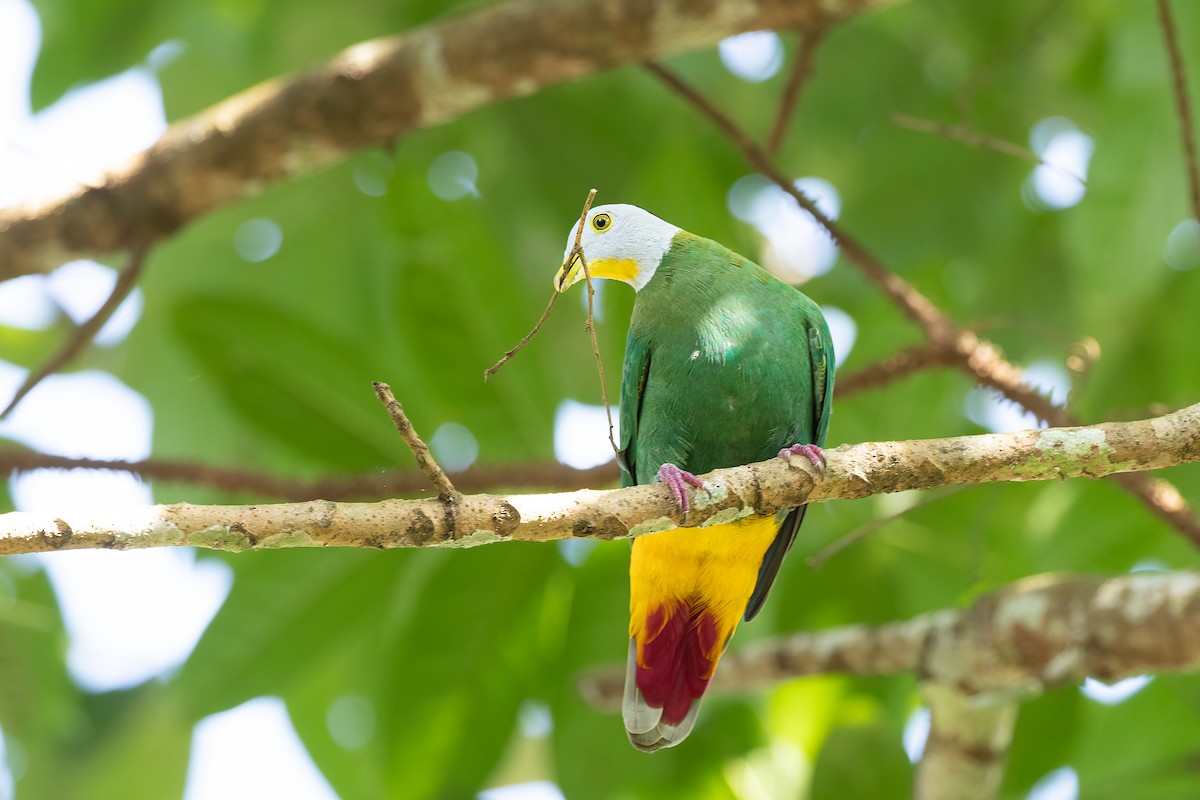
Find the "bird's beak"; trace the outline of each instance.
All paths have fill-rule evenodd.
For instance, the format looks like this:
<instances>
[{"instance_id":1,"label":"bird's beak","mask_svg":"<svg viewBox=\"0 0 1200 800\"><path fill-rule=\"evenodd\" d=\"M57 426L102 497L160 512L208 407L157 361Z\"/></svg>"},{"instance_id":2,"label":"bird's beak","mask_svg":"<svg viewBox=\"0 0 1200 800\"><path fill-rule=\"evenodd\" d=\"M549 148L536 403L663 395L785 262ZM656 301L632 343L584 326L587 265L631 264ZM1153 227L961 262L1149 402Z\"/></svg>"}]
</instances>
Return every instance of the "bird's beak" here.
<instances>
[{"instance_id":1,"label":"bird's beak","mask_svg":"<svg viewBox=\"0 0 1200 800\"><path fill-rule=\"evenodd\" d=\"M582 261L579 256L578 250L573 250L569 256L557 272L554 278L554 287L558 293L564 293L569 287L579 280L582 270Z\"/></svg>"}]
</instances>

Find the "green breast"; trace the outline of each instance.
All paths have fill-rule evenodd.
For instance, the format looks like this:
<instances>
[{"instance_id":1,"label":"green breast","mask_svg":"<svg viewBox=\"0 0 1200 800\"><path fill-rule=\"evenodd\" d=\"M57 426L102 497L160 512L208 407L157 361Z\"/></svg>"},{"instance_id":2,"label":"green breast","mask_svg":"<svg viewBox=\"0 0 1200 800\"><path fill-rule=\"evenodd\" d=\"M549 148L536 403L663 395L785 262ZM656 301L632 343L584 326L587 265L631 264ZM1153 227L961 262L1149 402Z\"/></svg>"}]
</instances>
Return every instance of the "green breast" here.
<instances>
[{"instance_id":1,"label":"green breast","mask_svg":"<svg viewBox=\"0 0 1200 800\"><path fill-rule=\"evenodd\" d=\"M639 292L631 321L622 394L622 424L635 483L651 482L662 463L671 462L694 473L766 459L792 443L823 440L827 382L813 353L832 371L833 351L827 327L817 305L799 291L771 276L765 270L714 242L680 232L651 281Z\"/></svg>"}]
</instances>

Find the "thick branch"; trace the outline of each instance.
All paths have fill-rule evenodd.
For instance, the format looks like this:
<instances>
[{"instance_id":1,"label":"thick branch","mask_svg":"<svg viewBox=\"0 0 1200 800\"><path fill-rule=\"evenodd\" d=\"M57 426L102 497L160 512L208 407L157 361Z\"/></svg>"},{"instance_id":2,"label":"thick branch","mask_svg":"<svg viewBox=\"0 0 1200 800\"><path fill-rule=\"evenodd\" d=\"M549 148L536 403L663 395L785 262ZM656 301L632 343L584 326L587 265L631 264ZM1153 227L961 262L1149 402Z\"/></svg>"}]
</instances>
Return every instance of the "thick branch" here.
<instances>
[{"instance_id":1,"label":"thick branch","mask_svg":"<svg viewBox=\"0 0 1200 800\"><path fill-rule=\"evenodd\" d=\"M504 540L542 541L567 538L623 538L679 526L695 527L837 498L859 498L881 493L990 482L1098 477L1118 472L1155 469L1200 460L1200 403L1155 419L1082 427L903 442L845 445L827 451L826 478L816 483L803 460L792 465L780 459L716 471L706 476L713 494L697 493L685 521L665 486L647 485L615 490L549 495L465 495L449 511L440 500L390 500L372 504L320 501L270 506L203 506L184 504L54 516L15 512L0 516L0 555L79 548L126 548L185 545L230 549L337 546L376 547L470 546Z\"/></svg>"},{"instance_id":2,"label":"thick branch","mask_svg":"<svg viewBox=\"0 0 1200 800\"><path fill-rule=\"evenodd\" d=\"M331 164L358 150L384 144L417 129L447 122L477 108L628 63L709 46L730 35L751 30L820 27L896 0L761 0L702 2L659 0L513 0L405 33L358 44L311 71L267 81L171 127L152 148L113 169L103 183L0 214L0 280L50 269L68 260L144 246L169 235L205 213L262 191L266 186Z\"/></svg>"},{"instance_id":3,"label":"thick branch","mask_svg":"<svg viewBox=\"0 0 1200 800\"><path fill-rule=\"evenodd\" d=\"M1145 673L1200 671L1200 573L1143 573L1111 578L1034 577L977 599L969 608L939 611L876 627L854 625L752 643L724 657L713 684L725 691L753 691L802 676L836 672L859 675L914 673L925 683L951 686L977 704L1002 703L1052 687L1074 684L1089 676L1109 682ZM584 677L579 688L585 698L600 709L619 705L625 670L616 667Z\"/></svg>"}]
</instances>

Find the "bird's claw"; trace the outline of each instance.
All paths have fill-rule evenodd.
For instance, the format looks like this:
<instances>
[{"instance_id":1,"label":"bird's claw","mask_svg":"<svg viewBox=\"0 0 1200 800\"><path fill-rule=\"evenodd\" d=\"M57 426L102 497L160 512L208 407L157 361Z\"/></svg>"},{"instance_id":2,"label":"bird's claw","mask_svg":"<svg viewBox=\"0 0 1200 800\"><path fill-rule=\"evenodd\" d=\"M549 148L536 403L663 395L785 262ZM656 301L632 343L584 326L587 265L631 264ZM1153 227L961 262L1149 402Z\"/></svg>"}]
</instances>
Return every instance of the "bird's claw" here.
<instances>
[{"instance_id":1,"label":"bird's claw","mask_svg":"<svg viewBox=\"0 0 1200 800\"><path fill-rule=\"evenodd\" d=\"M822 448L814 444L795 444L779 451L778 457L790 463L793 455L803 455L811 462L817 473L818 477L824 478L826 467L826 459Z\"/></svg>"},{"instance_id":2,"label":"bird's claw","mask_svg":"<svg viewBox=\"0 0 1200 800\"><path fill-rule=\"evenodd\" d=\"M682 512L686 515L690 510L690 501L687 491L688 486L709 492L707 484L690 472L681 469L671 463L664 463L656 475L656 480L667 484L677 504Z\"/></svg>"}]
</instances>

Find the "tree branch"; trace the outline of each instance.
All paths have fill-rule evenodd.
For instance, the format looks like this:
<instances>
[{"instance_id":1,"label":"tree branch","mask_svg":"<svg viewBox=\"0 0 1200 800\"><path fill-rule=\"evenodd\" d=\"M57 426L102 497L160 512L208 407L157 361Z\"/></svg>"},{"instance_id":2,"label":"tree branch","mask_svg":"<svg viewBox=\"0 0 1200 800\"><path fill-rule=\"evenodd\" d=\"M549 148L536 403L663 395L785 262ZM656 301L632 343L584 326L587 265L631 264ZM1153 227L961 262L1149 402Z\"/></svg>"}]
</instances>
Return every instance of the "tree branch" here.
<instances>
[{"instance_id":1,"label":"tree branch","mask_svg":"<svg viewBox=\"0 0 1200 800\"><path fill-rule=\"evenodd\" d=\"M102 185L78 187L70 194L0 212L0 280L50 269L65 261L145 246L163 238L210 211L258 193L271 184L317 170L363 148L383 145L415 130L448 122L474 109L622 65L712 45L726 36L751 30L820 27L897 0L747 0L743 2L672 2L665 0L513 0L397 35L360 43L313 70L267 81L190 118L174 124L153 147L111 170Z\"/></svg>"},{"instance_id":2,"label":"tree branch","mask_svg":"<svg viewBox=\"0 0 1200 800\"><path fill-rule=\"evenodd\" d=\"M971 147L979 147L1030 162L1036 165L1043 166L1086 187L1086 181L1078 175L1055 164L1051 164L1029 148L976 130L967 125L959 125L921 118L898 112L892 112L891 121L896 126L919 132L927 133L959 141Z\"/></svg>"},{"instance_id":3,"label":"tree branch","mask_svg":"<svg viewBox=\"0 0 1200 800\"><path fill-rule=\"evenodd\" d=\"M826 30L819 28L813 28L801 37L796 55L775 116L767 141L766 148L770 154L775 155L780 149L799 102L803 88L812 74L816 53L824 37Z\"/></svg>"},{"instance_id":4,"label":"tree branch","mask_svg":"<svg viewBox=\"0 0 1200 800\"><path fill-rule=\"evenodd\" d=\"M917 372L937 366L954 366L957 362L957 355L951 350L939 343L910 346L887 357L844 376L839 376L835 384L835 399L842 399L861 392L883 387Z\"/></svg>"},{"instance_id":5,"label":"tree branch","mask_svg":"<svg viewBox=\"0 0 1200 800\"><path fill-rule=\"evenodd\" d=\"M1089 676L1110 682L1140 674L1200 670L1200 572L1144 572L1112 578L1086 578L1044 575L1030 578L979 598L967 608L942 610L875 627L853 625L754 642L723 657L713 688L730 692L755 691L803 676L835 672L864 676L914 672L924 683L951 686L977 706L1003 703L1054 687L1075 684ZM613 666L585 675L579 684L582 695L597 708L615 708L620 702L625 670Z\"/></svg>"},{"instance_id":6,"label":"tree branch","mask_svg":"<svg viewBox=\"0 0 1200 800\"><path fill-rule=\"evenodd\" d=\"M1197 154L1195 133L1186 82L1186 75L1179 43L1177 29L1168 0L1157 0L1158 13L1170 64L1173 90L1176 104L1189 187L1189 199L1193 218L1200 222L1200 165Z\"/></svg>"},{"instance_id":7,"label":"tree branch","mask_svg":"<svg viewBox=\"0 0 1200 800\"><path fill-rule=\"evenodd\" d=\"M923 754L917 767L914 784L914 800L989 800L999 796L1007 754L1010 747L1018 709L1016 701L978 705L954 686L938 683L928 683L922 686L921 693L930 711L930 731Z\"/></svg>"},{"instance_id":8,"label":"tree branch","mask_svg":"<svg viewBox=\"0 0 1200 800\"><path fill-rule=\"evenodd\" d=\"M815 482L806 461L792 465L780 459L715 471L706 476L712 494L697 493L686 521L666 487L653 484L614 490L545 495L465 495L449 508L439 500L389 500L371 504L322 502L253 506L206 506L182 504L66 514L62 516L16 512L0 516L0 555L80 548L127 548L186 545L235 550L258 548L341 546L379 547L471 546L504 540L541 541L569 538L624 538L680 526L696 527L752 515L770 515L805 503L951 485L1090 477L1200 461L1200 403L1154 419L1067 429L1054 429L940 439L848 445L827 451L826 478Z\"/></svg>"}]
</instances>

